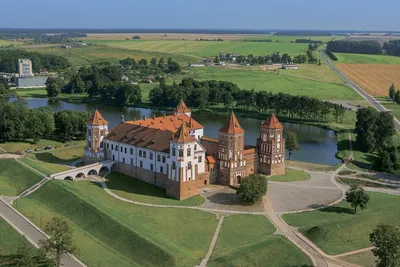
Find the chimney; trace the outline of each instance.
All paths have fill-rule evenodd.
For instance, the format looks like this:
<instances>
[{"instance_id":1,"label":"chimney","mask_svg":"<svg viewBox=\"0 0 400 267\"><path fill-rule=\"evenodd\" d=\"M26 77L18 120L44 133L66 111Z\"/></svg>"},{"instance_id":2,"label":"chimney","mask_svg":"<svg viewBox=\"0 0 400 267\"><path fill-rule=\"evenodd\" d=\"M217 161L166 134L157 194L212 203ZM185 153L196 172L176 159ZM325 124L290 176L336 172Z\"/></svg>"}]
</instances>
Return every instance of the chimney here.
<instances>
[{"instance_id":1,"label":"chimney","mask_svg":"<svg viewBox=\"0 0 400 267\"><path fill-rule=\"evenodd\" d=\"M121 123L124 123L124 116L122 112L120 118L121 119Z\"/></svg>"},{"instance_id":2,"label":"chimney","mask_svg":"<svg viewBox=\"0 0 400 267\"><path fill-rule=\"evenodd\" d=\"M146 116L144 114L143 116L143 120L146 120Z\"/></svg>"}]
</instances>

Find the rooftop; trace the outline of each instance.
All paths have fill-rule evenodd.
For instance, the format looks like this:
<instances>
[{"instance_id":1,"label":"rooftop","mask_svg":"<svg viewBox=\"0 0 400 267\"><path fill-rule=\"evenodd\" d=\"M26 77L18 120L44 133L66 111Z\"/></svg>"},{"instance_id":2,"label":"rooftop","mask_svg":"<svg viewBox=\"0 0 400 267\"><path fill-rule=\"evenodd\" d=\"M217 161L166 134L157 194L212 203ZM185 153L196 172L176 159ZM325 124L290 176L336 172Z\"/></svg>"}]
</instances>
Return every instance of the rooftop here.
<instances>
[{"instance_id":1,"label":"rooftop","mask_svg":"<svg viewBox=\"0 0 400 267\"><path fill-rule=\"evenodd\" d=\"M166 115L158 117L154 117L140 120L127 121L126 123L136 125L157 129L164 130L168 130L174 133L179 129L182 123L186 123L186 127L190 130L202 129L204 127L196 121L189 116L185 114L179 114L175 115L170 115L166 116Z\"/></svg>"},{"instance_id":2,"label":"rooftop","mask_svg":"<svg viewBox=\"0 0 400 267\"><path fill-rule=\"evenodd\" d=\"M233 111L232 111L230 115L224 124L220 129L219 132L225 133L232 134L244 133L244 131L241 127Z\"/></svg>"},{"instance_id":3,"label":"rooftop","mask_svg":"<svg viewBox=\"0 0 400 267\"><path fill-rule=\"evenodd\" d=\"M108 125L108 123L102 116L100 112L96 109L94 113L90 119L89 118L88 124L94 126L104 125Z\"/></svg>"},{"instance_id":4,"label":"rooftop","mask_svg":"<svg viewBox=\"0 0 400 267\"><path fill-rule=\"evenodd\" d=\"M271 116L266 120L262 123L261 127L271 129L283 129L283 126L279 121L275 115L276 114L271 114Z\"/></svg>"}]
</instances>

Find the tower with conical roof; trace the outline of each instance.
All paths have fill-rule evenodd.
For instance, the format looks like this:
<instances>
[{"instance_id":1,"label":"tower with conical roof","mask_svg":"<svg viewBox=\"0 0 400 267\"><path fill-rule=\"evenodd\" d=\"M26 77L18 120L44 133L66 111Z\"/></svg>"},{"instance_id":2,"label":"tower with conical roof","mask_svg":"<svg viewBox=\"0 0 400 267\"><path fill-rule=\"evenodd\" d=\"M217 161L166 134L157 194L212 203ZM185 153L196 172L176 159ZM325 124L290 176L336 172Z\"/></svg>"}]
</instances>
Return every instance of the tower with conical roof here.
<instances>
[{"instance_id":1,"label":"tower with conical roof","mask_svg":"<svg viewBox=\"0 0 400 267\"><path fill-rule=\"evenodd\" d=\"M102 116L100 112L96 109L95 111L89 120L86 125L86 146L84 150L84 154L85 164L90 164L96 162L101 161L105 159L105 143L104 139L108 132L108 123Z\"/></svg>"},{"instance_id":2,"label":"tower with conical roof","mask_svg":"<svg viewBox=\"0 0 400 267\"><path fill-rule=\"evenodd\" d=\"M259 173L267 175L281 175L285 174L285 140L283 137L283 126L273 113L268 119L263 122L260 128L260 135L257 141L257 148L259 156Z\"/></svg>"},{"instance_id":3,"label":"tower with conical roof","mask_svg":"<svg viewBox=\"0 0 400 267\"><path fill-rule=\"evenodd\" d=\"M218 173L219 183L226 185L230 185L234 186L239 184L246 175L245 160L244 162L242 153L244 148L244 131L241 127L235 115L232 111L224 124L219 131L218 159L219 165Z\"/></svg>"},{"instance_id":4,"label":"tower with conical roof","mask_svg":"<svg viewBox=\"0 0 400 267\"><path fill-rule=\"evenodd\" d=\"M183 100L181 99L177 106L174 110L174 114L178 115L183 114L185 114L189 116L190 118L191 116L191 111L187 106Z\"/></svg>"}]
</instances>

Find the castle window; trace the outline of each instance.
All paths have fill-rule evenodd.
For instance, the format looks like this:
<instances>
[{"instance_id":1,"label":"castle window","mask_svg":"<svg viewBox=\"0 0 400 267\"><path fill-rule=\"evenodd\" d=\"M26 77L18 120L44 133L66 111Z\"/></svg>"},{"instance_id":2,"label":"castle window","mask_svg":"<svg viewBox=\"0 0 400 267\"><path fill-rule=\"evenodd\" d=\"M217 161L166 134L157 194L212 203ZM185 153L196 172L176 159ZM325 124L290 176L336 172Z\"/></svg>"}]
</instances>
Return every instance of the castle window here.
<instances>
[{"instance_id":1,"label":"castle window","mask_svg":"<svg viewBox=\"0 0 400 267\"><path fill-rule=\"evenodd\" d=\"M263 141L266 141L267 137L267 136L264 132L263 137Z\"/></svg>"},{"instance_id":2,"label":"castle window","mask_svg":"<svg viewBox=\"0 0 400 267\"><path fill-rule=\"evenodd\" d=\"M179 155L177 156L181 157L185 156L182 154L184 154L183 149L179 149Z\"/></svg>"},{"instance_id":3,"label":"castle window","mask_svg":"<svg viewBox=\"0 0 400 267\"><path fill-rule=\"evenodd\" d=\"M149 155L150 160L154 159L153 158L153 153L150 152Z\"/></svg>"},{"instance_id":4,"label":"castle window","mask_svg":"<svg viewBox=\"0 0 400 267\"><path fill-rule=\"evenodd\" d=\"M194 150L197 150L197 144L194 145Z\"/></svg>"},{"instance_id":5,"label":"castle window","mask_svg":"<svg viewBox=\"0 0 400 267\"><path fill-rule=\"evenodd\" d=\"M140 168L143 168L143 161L140 161Z\"/></svg>"},{"instance_id":6,"label":"castle window","mask_svg":"<svg viewBox=\"0 0 400 267\"><path fill-rule=\"evenodd\" d=\"M277 136L277 142L280 142L281 136L279 133Z\"/></svg>"},{"instance_id":7,"label":"castle window","mask_svg":"<svg viewBox=\"0 0 400 267\"><path fill-rule=\"evenodd\" d=\"M154 167L153 165L154 164L150 164L150 168L152 172Z\"/></svg>"},{"instance_id":8,"label":"castle window","mask_svg":"<svg viewBox=\"0 0 400 267\"><path fill-rule=\"evenodd\" d=\"M91 148L91 141L88 141L88 148Z\"/></svg>"},{"instance_id":9,"label":"castle window","mask_svg":"<svg viewBox=\"0 0 400 267\"><path fill-rule=\"evenodd\" d=\"M107 149L109 149L109 144L107 143L106 147L107 145Z\"/></svg>"},{"instance_id":10,"label":"castle window","mask_svg":"<svg viewBox=\"0 0 400 267\"><path fill-rule=\"evenodd\" d=\"M124 150L125 154L127 153L127 149L126 146Z\"/></svg>"},{"instance_id":11,"label":"castle window","mask_svg":"<svg viewBox=\"0 0 400 267\"><path fill-rule=\"evenodd\" d=\"M104 136L104 130L102 130L104 129L100 130L100 136Z\"/></svg>"},{"instance_id":12,"label":"castle window","mask_svg":"<svg viewBox=\"0 0 400 267\"><path fill-rule=\"evenodd\" d=\"M112 143L111 145L111 150L115 149L114 148L114 145Z\"/></svg>"},{"instance_id":13,"label":"castle window","mask_svg":"<svg viewBox=\"0 0 400 267\"><path fill-rule=\"evenodd\" d=\"M187 156L191 156L191 149L189 147L187 150Z\"/></svg>"},{"instance_id":14,"label":"castle window","mask_svg":"<svg viewBox=\"0 0 400 267\"><path fill-rule=\"evenodd\" d=\"M199 156L198 158L198 162L201 163L202 161L202 156Z\"/></svg>"},{"instance_id":15,"label":"castle window","mask_svg":"<svg viewBox=\"0 0 400 267\"><path fill-rule=\"evenodd\" d=\"M172 154L171 152L172 156L176 156L176 152L175 148L171 148L171 149Z\"/></svg>"},{"instance_id":16,"label":"castle window","mask_svg":"<svg viewBox=\"0 0 400 267\"><path fill-rule=\"evenodd\" d=\"M163 173L163 166L160 166L160 173Z\"/></svg>"},{"instance_id":17,"label":"castle window","mask_svg":"<svg viewBox=\"0 0 400 267\"><path fill-rule=\"evenodd\" d=\"M188 162L188 164L187 169L190 170L192 169L192 166L191 162Z\"/></svg>"},{"instance_id":18,"label":"castle window","mask_svg":"<svg viewBox=\"0 0 400 267\"><path fill-rule=\"evenodd\" d=\"M157 161L160 162L161 160L161 155L157 155Z\"/></svg>"},{"instance_id":19,"label":"castle window","mask_svg":"<svg viewBox=\"0 0 400 267\"><path fill-rule=\"evenodd\" d=\"M121 145L120 150L122 153L123 151L123 147Z\"/></svg>"},{"instance_id":20,"label":"castle window","mask_svg":"<svg viewBox=\"0 0 400 267\"><path fill-rule=\"evenodd\" d=\"M164 156L162 156L162 162L165 163L166 161L166 157Z\"/></svg>"},{"instance_id":21,"label":"castle window","mask_svg":"<svg viewBox=\"0 0 400 267\"><path fill-rule=\"evenodd\" d=\"M175 170L176 168L176 164L173 160L172 165L172 169Z\"/></svg>"},{"instance_id":22,"label":"castle window","mask_svg":"<svg viewBox=\"0 0 400 267\"><path fill-rule=\"evenodd\" d=\"M130 148L130 154L133 155L133 148Z\"/></svg>"},{"instance_id":23,"label":"castle window","mask_svg":"<svg viewBox=\"0 0 400 267\"><path fill-rule=\"evenodd\" d=\"M146 151L143 151L143 158L146 158L147 157L146 153L147 155Z\"/></svg>"},{"instance_id":24,"label":"castle window","mask_svg":"<svg viewBox=\"0 0 400 267\"><path fill-rule=\"evenodd\" d=\"M123 161L121 162L125 163L125 158L123 156Z\"/></svg>"},{"instance_id":25,"label":"castle window","mask_svg":"<svg viewBox=\"0 0 400 267\"><path fill-rule=\"evenodd\" d=\"M88 129L87 132L87 134L89 137L92 136L91 129Z\"/></svg>"},{"instance_id":26,"label":"castle window","mask_svg":"<svg viewBox=\"0 0 400 267\"><path fill-rule=\"evenodd\" d=\"M142 157L142 150L139 150L139 157Z\"/></svg>"},{"instance_id":27,"label":"castle window","mask_svg":"<svg viewBox=\"0 0 400 267\"><path fill-rule=\"evenodd\" d=\"M118 151L118 145L115 146L115 151Z\"/></svg>"},{"instance_id":28,"label":"castle window","mask_svg":"<svg viewBox=\"0 0 400 267\"><path fill-rule=\"evenodd\" d=\"M104 142L100 142L100 148L103 148L104 147L104 143L103 145Z\"/></svg>"}]
</instances>

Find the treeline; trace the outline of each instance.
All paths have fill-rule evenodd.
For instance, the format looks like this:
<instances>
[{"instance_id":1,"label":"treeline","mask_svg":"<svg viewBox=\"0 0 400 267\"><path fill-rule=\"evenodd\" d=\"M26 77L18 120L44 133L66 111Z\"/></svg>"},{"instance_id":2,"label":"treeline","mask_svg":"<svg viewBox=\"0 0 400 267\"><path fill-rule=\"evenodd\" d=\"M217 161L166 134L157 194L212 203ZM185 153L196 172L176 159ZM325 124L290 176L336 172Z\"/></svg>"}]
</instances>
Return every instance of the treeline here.
<instances>
[{"instance_id":1,"label":"treeline","mask_svg":"<svg viewBox=\"0 0 400 267\"><path fill-rule=\"evenodd\" d=\"M34 72L38 72L40 69L57 70L62 70L71 66L67 59L61 56L49 54L43 54L36 52L29 52L24 50L18 49L7 49L3 50L0 50L0 72L5 72L9 73L18 72L18 60L26 58L32 60L32 67Z\"/></svg>"},{"instance_id":2,"label":"treeline","mask_svg":"<svg viewBox=\"0 0 400 267\"><path fill-rule=\"evenodd\" d=\"M213 39L209 39L201 38L199 39L195 39L195 41L225 41L221 38Z\"/></svg>"},{"instance_id":3,"label":"treeline","mask_svg":"<svg viewBox=\"0 0 400 267\"><path fill-rule=\"evenodd\" d=\"M113 101L118 104L133 104L133 105L141 103L141 90L139 85L130 83L122 80L122 71L120 66L104 63L91 66L92 67L82 67L75 73L64 75L64 79L49 77L46 82L46 89L48 97L54 97L61 93L70 94L78 94L87 93L90 98L97 98L106 101Z\"/></svg>"},{"instance_id":4,"label":"treeline","mask_svg":"<svg viewBox=\"0 0 400 267\"><path fill-rule=\"evenodd\" d=\"M400 56L400 40L390 40L389 42L385 42L383 46L383 48L386 52L388 54L394 56Z\"/></svg>"},{"instance_id":5,"label":"treeline","mask_svg":"<svg viewBox=\"0 0 400 267\"><path fill-rule=\"evenodd\" d=\"M317 63L318 59L313 54L312 50L308 50L306 54L293 56L293 57L286 53L282 54L278 53L274 53L270 55L264 56L255 56L252 54L246 56L242 56L242 55L236 57L236 63L243 64L241 63L257 64L280 63L299 63L301 64L308 63L312 64ZM216 60L218 60L219 62L219 60L216 56Z\"/></svg>"},{"instance_id":6,"label":"treeline","mask_svg":"<svg viewBox=\"0 0 400 267\"><path fill-rule=\"evenodd\" d=\"M87 112L80 112L73 110L64 111L53 113L50 107L46 107L29 109L26 102L20 99L19 98L16 102L10 103L4 100L0 100L0 141L4 142L14 140L18 140L33 139L35 142L45 137L47 138L67 140L76 139L85 139L86 124L91 115Z\"/></svg>"},{"instance_id":7,"label":"treeline","mask_svg":"<svg viewBox=\"0 0 400 267\"><path fill-rule=\"evenodd\" d=\"M75 32L70 32L70 33L50 34L45 34L35 35L33 39L33 43L38 44L64 44L68 43L69 44L74 43L76 42L76 38L80 38L88 36L84 33Z\"/></svg>"},{"instance_id":8,"label":"treeline","mask_svg":"<svg viewBox=\"0 0 400 267\"><path fill-rule=\"evenodd\" d=\"M304 120L323 121L327 122L332 114L336 121L342 121L346 110L343 106L320 100L304 96L294 96L282 93L274 94L267 92L241 89L234 83L227 81L217 81L213 80L205 81L200 81L189 78L184 78L180 84L166 85L164 81L160 82L160 86L155 87L150 91L149 96L150 101L156 106L173 107L182 99L190 106L196 108L202 108L223 105L228 108L236 107L252 111L270 112L271 111L293 118Z\"/></svg>"},{"instance_id":9,"label":"treeline","mask_svg":"<svg viewBox=\"0 0 400 267\"><path fill-rule=\"evenodd\" d=\"M157 62L157 58L151 58L150 63L145 59L141 59L137 61L133 58L127 58L120 61L120 64L123 70L125 75L127 75L130 80L138 81L145 78L149 75L159 76L165 74L179 74L181 71L180 65L169 57L166 62L165 59L161 57Z\"/></svg>"},{"instance_id":10,"label":"treeline","mask_svg":"<svg viewBox=\"0 0 400 267\"><path fill-rule=\"evenodd\" d=\"M388 112L378 112L372 107L359 109L357 112L357 119L355 131L357 134L357 145L360 151L371 153L373 152L377 152L377 156L372 166L374 170L392 173L400 172L400 147L395 146L391 143L391 139L396 133L395 125L393 120L393 116Z\"/></svg>"},{"instance_id":11,"label":"treeline","mask_svg":"<svg viewBox=\"0 0 400 267\"><path fill-rule=\"evenodd\" d=\"M326 53L332 60L337 61L338 59L334 53L328 49L324 50L326 51Z\"/></svg>"},{"instance_id":12,"label":"treeline","mask_svg":"<svg viewBox=\"0 0 400 267\"><path fill-rule=\"evenodd\" d=\"M332 36L333 34L332 32L322 31L282 31L274 33L274 35L283 36Z\"/></svg>"},{"instance_id":13,"label":"treeline","mask_svg":"<svg viewBox=\"0 0 400 267\"><path fill-rule=\"evenodd\" d=\"M383 50L381 44L377 41L370 40L356 41L338 40L334 40L336 41L331 41L327 43L327 49L333 52L346 53L372 54L373 54L377 55L382 54Z\"/></svg>"},{"instance_id":14,"label":"treeline","mask_svg":"<svg viewBox=\"0 0 400 267\"><path fill-rule=\"evenodd\" d=\"M304 43L317 44L319 45L323 43L323 41L308 39L297 39L296 38L295 43Z\"/></svg>"},{"instance_id":15,"label":"treeline","mask_svg":"<svg viewBox=\"0 0 400 267\"><path fill-rule=\"evenodd\" d=\"M272 39L246 39L243 41L250 42L273 42ZM278 39L277 42L279 42Z\"/></svg>"}]
</instances>

